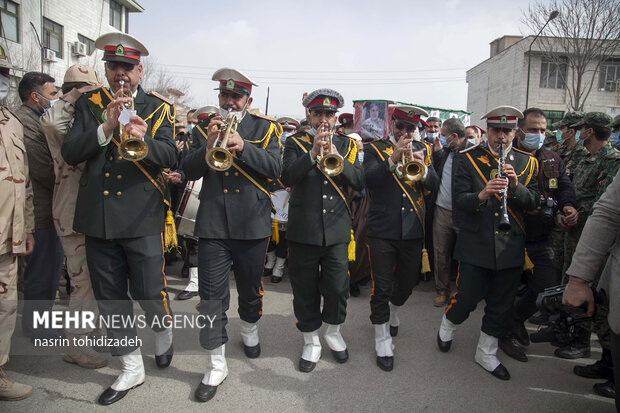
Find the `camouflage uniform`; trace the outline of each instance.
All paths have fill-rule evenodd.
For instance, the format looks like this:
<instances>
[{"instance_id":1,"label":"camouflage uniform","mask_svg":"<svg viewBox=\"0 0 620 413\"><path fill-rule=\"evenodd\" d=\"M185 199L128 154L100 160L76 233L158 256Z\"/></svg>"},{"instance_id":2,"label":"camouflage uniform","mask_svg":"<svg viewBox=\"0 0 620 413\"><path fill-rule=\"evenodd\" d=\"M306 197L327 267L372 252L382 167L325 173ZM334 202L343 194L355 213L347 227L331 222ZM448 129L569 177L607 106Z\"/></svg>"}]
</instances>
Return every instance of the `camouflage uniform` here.
<instances>
[{"instance_id":1,"label":"camouflage uniform","mask_svg":"<svg viewBox=\"0 0 620 413\"><path fill-rule=\"evenodd\" d=\"M587 155L576 168L573 179L575 190L580 206L578 210L579 214L578 223L566 233L564 245L564 273L568 269L587 218L591 215L594 203L599 199L613 179L620 168L620 153L608 143L602 147L596 153ZM607 320L608 307L599 304L596 310L594 322L594 330L597 334L602 347L609 349L611 345L610 340L609 326ZM575 125L589 125L608 126L611 122L611 117L601 112L591 112L580 122ZM597 285L603 268L601 266L595 280ZM587 331L588 326L584 326Z\"/></svg>"}]
</instances>

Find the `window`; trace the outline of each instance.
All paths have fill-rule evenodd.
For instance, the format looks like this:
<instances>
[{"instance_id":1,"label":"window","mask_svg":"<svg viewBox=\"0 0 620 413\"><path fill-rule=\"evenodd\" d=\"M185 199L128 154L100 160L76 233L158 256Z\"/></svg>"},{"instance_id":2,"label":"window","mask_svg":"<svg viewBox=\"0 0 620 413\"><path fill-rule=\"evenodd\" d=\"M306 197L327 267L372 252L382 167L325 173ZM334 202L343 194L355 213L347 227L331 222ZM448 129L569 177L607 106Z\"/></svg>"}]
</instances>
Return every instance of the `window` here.
<instances>
[{"instance_id":1,"label":"window","mask_svg":"<svg viewBox=\"0 0 620 413\"><path fill-rule=\"evenodd\" d=\"M62 58L63 42L63 26L60 25L46 18L43 18L43 46L50 49L55 51L58 58Z\"/></svg>"},{"instance_id":2,"label":"window","mask_svg":"<svg viewBox=\"0 0 620 413\"><path fill-rule=\"evenodd\" d=\"M620 79L620 59L611 59L604 61L601 65L600 69L599 84L599 89L607 91L616 91L616 81Z\"/></svg>"},{"instance_id":3,"label":"window","mask_svg":"<svg viewBox=\"0 0 620 413\"><path fill-rule=\"evenodd\" d=\"M18 5L12 1L8 0L0 0L0 25L2 30L1 35L3 37L14 42L19 42L19 35L18 30L19 26L18 13Z\"/></svg>"},{"instance_id":4,"label":"window","mask_svg":"<svg viewBox=\"0 0 620 413\"><path fill-rule=\"evenodd\" d=\"M109 24L117 29L117 30L121 30L121 24L122 6L114 0L110 0L110 13Z\"/></svg>"},{"instance_id":5,"label":"window","mask_svg":"<svg viewBox=\"0 0 620 413\"><path fill-rule=\"evenodd\" d=\"M95 42L92 40L80 34L78 34L78 41L87 45L87 55L91 55L95 49Z\"/></svg>"},{"instance_id":6,"label":"window","mask_svg":"<svg viewBox=\"0 0 620 413\"><path fill-rule=\"evenodd\" d=\"M566 77L567 69L567 65L563 63L559 65L555 63L547 61L543 61L541 67L540 88L559 88L561 89L566 88L563 79L567 78Z\"/></svg>"},{"instance_id":7,"label":"window","mask_svg":"<svg viewBox=\"0 0 620 413\"><path fill-rule=\"evenodd\" d=\"M543 110L544 113L547 120L547 128L551 130L553 130L552 126L551 125L556 122L560 121L563 117L565 112L561 111L555 111Z\"/></svg>"}]
</instances>

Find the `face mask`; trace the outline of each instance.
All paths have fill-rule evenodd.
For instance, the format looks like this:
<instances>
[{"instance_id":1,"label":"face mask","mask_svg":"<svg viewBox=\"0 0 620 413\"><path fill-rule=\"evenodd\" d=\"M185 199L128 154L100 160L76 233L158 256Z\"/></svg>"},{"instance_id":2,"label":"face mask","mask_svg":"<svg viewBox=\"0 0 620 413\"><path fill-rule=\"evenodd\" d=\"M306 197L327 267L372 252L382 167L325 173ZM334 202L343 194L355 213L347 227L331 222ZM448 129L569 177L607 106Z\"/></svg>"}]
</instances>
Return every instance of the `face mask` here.
<instances>
[{"instance_id":1,"label":"face mask","mask_svg":"<svg viewBox=\"0 0 620 413\"><path fill-rule=\"evenodd\" d=\"M476 140L474 139L467 139L468 142L474 145L476 144Z\"/></svg>"},{"instance_id":2,"label":"face mask","mask_svg":"<svg viewBox=\"0 0 620 413\"><path fill-rule=\"evenodd\" d=\"M562 134L561 130L556 130L555 136L558 143L561 144L564 142L564 139L562 138Z\"/></svg>"},{"instance_id":3,"label":"face mask","mask_svg":"<svg viewBox=\"0 0 620 413\"><path fill-rule=\"evenodd\" d=\"M8 94L10 82L9 78L2 75L0 75L0 99L5 99Z\"/></svg>"},{"instance_id":4,"label":"face mask","mask_svg":"<svg viewBox=\"0 0 620 413\"><path fill-rule=\"evenodd\" d=\"M281 136L280 138L280 142L283 143L287 140L286 139L292 134L290 132L284 131Z\"/></svg>"},{"instance_id":5,"label":"face mask","mask_svg":"<svg viewBox=\"0 0 620 413\"><path fill-rule=\"evenodd\" d=\"M612 144L617 147L620 147L620 131L615 131L617 132L613 132L612 137Z\"/></svg>"},{"instance_id":6,"label":"face mask","mask_svg":"<svg viewBox=\"0 0 620 413\"><path fill-rule=\"evenodd\" d=\"M438 137L439 133L437 132L429 132L431 133L426 133L426 138L432 142L434 142L437 137Z\"/></svg>"},{"instance_id":7,"label":"face mask","mask_svg":"<svg viewBox=\"0 0 620 413\"><path fill-rule=\"evenodd\" d=\"M307 132L313 136L316 135L316 130L313 126L312 128L307 131Z\"/></svg>"},{"instance_id":8,"label":"face mask","mask_svg":"<svg viewBox=\"0 0 620 413\"><path fill-rule=\"evenodd\" d=\"M580 137L580 131L576 131L575 138L577 144L583 145L583 141Z\"/></svg>"},{"instance_id":9,"label":"face mask","mask_svg":"<svg viewBox=\"0 0 620 413\"><path fill-rule=\"evenodd\" d=\"M442 146L446 146L448 145L447 138L444 136L440 134L439 137L440 142Z\"/></svg>"},{"instance_id":10,"label":"face mask","mask_svg":"<svg viewBox=\"0 0 620 413\"><path fill-rule=\"evenodd\" d=\"M529 151L533 151L537 150L541 148L544 142L545 138L545 134L526 133L524 138L521 142L521 144L525 150Z\"/></svg>"},{"instance_id":11,"label":"face mask","mask_svg":"<svg viewBox=\"0 0 620 413\"><path fill-rule=\"evenodd\" d=\"M191 133L191 132L195 125L190 123L190 125L189 123L186 129L188 134Z\"/></svg>"},{"instance_id":12,"label":"face mask","mask_svg":"<svg viewBox=\"0 0 620 413\"><path fill-rule=\"evenodd\" d=\"M358 160L360 164L363 163L364 157L364 152L359 152L358 155Z\"/></svg>"},{"instance_id":13,"label":"face mask","mask_svg":"<svg viewBox=\"0 0 620 413\"><path fill-rule=\"evenodd\" d=\"M59 99L53 99L55 100L50 100L50 105L48 109L47 107L47 110L51 109L55 103L59 101Z\"/></svg>"}]
</instances>

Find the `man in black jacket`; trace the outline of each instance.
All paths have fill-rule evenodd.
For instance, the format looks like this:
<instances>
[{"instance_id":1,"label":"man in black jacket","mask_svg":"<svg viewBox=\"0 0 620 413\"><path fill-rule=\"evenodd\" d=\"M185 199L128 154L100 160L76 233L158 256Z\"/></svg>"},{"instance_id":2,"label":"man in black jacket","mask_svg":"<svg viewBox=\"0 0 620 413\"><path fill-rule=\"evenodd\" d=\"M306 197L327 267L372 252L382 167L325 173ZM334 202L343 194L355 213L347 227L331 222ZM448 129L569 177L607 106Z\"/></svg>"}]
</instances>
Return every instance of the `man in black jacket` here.
<instances>
[{"instance_id":1,"label":"man in black jacket","mask_svg":"<svg viewBox=\"0 0 620 413\"><path fill-rule=\"evenodd\" d=\"M439 308L445 305L450 292L449 283L452 259L452 254L457 230L452 221L452 184L453 180L452 165L455 156L459 151L474 146L465 139L465 128L462 122L457 118L451 118L444 122L440 131L442 140L448 143L440 150L432 153L433 166L439 177L440 182L438 191L432 192L429 196L429 205L434 207L429 213L432 217L432 222L435 286L437 294L434 300L434 305Z\"/></svg>"},{"instance_id":2,"label":"man in black jacket","mask_svg":"<svg viewBox=\"0 0 620 413\"><path fill-rule=\"evenodd\" d=\"M370 198L367 226L371 260L373 288L371 296L371 312L370 319L375 328L376 363L383 371L391 371L393 367L393 353L392 336L396 336L399 324L397 309L405 303L419 279L423 253L425 212L424 191L436 191L439 184L437 174L431 166L431 149L428 144L414 139L409 139L409 133L419 136L418 130L422 125L420 115L428 115L423 109L408 105L391 105L393 112L391 124L391 136L385 140L378 140L368 143L364 151L364 170ZM412 177L404 173L404 163L415 161L420 165L418 176Z\"/></svg>"},{"instance_id":3,"label":"man in black jacket","mask_svg":"<svg viewBox=\"0 0 620 413\"><path fill-rule=\"evenodd\" d=\"M278 179L281 170L279 140L282 130L280 125L273 119L250 113L251 90L256 84L237 70L223 67L215 72L212 79L219 83L219 106L230 119L234 115L239 123L235 130L231 130L225 149L232 155L230 166L208 165L205 160L208 150L219 144L226 120L219 116L212 118L207 127L206 145L188 153L181 166L188 181L203 178L194 234L199 240L198 264L200 304L198 309L201 314L211 317L216 316L215 326L211 329L208 324L200 332L200 345L208 351L207 370L195 393L196 399L204 403L214 396L220 383L226 378L228 371L225 356L225 344L228 340L225 326L227 322L226 312L230 300L229 279L230 269L233 264L238 296L241 331L245 353L248 358L257 358L261 351L256 323L261 318L263 292L261 279L271 228L270 212L271 204L268 188L268 179Z\"/></svg>"},{"instance_id":4,"label":"man in black jacket","mask_svg":"<svg viewBox=\"0 0 620 413\"><path fill-rule=\"evenodd\" d=\"M359 191L364 187L364 177L357 156L357 146L354 140L342 135L333 134L330 146L329 139L335 127L337 109L343 106L344 100L338 92L330 89L319 89L309 94L302 102L309 111L311 130L300 132L287 138L283 161L282 184L291 188L286 236L289 244L289 274L294 297L293 302L298 329L304 334L304 344L299 364L300 372L311 372L322 354L318 331L323 322L327 325L325 339L337 361L342 364L348 360L348 351L339 329L346 316L346 307L349 289L347 250L352 238L350 202L348 198L349 188ZM341 172L325 168L325 156L330 153L340 154ZM323 309L319 308L323 297Z\"/></svg>"}]
</instances>

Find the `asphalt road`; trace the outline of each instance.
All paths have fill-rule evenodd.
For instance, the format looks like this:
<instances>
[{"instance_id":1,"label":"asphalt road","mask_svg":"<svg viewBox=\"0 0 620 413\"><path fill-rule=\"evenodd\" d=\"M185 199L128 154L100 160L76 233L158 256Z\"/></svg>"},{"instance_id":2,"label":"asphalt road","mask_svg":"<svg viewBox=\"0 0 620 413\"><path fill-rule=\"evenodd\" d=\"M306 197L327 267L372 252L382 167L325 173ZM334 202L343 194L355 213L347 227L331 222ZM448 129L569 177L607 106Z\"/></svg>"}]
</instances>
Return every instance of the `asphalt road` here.
<instances>
[{"instance_id":1,"label":"asphalt road","mask_svg":"<svg viewBox=\"0 0 620 413\"><path fill-rule=\"evenodd\" d=\"M146 382L114 405L107 407L96 405L98 395L115 380L120 368L119 360L112 360L107 367L97 370L88 370L63 362L61 356L12 356L6 367L9 377L34 386L32 397L19 402L0 402L0 412L78 412L87 411L150 412L203 410L213 412L324 412L345 411L368 412L550 412L575 413L614 412L613 400L593 395L591 386L598 381L579 378L571 372L574 365L590 363L600 356L600 346L593 341L592 359L564 360L553 357L553 347L547 344L532 344L529 349L530 362L522 363L509 358L500 352L499 356L513 378L505 383L496 379L476 364L473 358L479 334L483 303L459 328L450 352L445 354L436 349L435 338L443 310L432 306L434 291L432 283L421 283L400 312L401 326L395 343L395 369L385 373L375 365L374 330L369 321L369 287L362 287L362 296L349 298L347 320L342 329L350 354L349 362L342 365L336 363L323 339L322 359L311 374L298 372L297 367L303 341L295 326L290 285L286 277L281 284L272 284L265 278L264 314L259 324L262 353L259 359L245 358L240 338L234 281L231 282L232 297L228 328L230 340L226 347L229 375L212 400L205 404L193 401L193 393L204 373L205 359L198 355L175 354L170 368L159 370L155 365L153 356L145 354ZM168 283L173 296L184 287L186 281L169 275ZM18 328L13 344L20 345L23 341ZM172 302L190 307L198 301L196 297L190 302ZM168 269L168 273L178 273L178 265Z\"/></svg>"}]
</instances>

